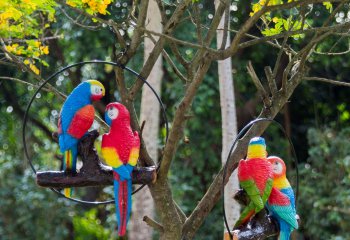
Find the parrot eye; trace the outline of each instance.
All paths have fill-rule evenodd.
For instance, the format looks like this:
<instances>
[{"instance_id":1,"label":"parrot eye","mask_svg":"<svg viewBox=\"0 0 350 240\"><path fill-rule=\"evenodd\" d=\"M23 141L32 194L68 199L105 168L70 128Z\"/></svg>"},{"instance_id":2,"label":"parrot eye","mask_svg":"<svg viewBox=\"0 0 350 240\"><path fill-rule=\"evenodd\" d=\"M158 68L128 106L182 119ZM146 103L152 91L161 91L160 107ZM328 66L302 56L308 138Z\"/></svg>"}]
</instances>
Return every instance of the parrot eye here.
<instances>
[{"instance_id":1,"label":"parrot eye","mask_svg":"<svg viewBox=\"0 0 350 240\"><path fill-rule=\"evenodd\" d=\"M107 115L108 113L109 118L112 119L112 120L117 118L119 113L118 109L112 106L108 109Z\"/></svg>"}]
</instances>

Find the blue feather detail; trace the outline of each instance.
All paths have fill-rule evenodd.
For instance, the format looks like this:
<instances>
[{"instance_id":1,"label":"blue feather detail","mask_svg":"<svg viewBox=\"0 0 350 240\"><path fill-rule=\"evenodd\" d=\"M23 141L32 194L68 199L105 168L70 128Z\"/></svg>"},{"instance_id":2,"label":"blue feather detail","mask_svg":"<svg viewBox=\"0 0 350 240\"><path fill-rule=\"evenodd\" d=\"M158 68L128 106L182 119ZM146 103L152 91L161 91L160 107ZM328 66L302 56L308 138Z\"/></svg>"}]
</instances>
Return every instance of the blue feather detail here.
<instances>
[{"instance_id":1,"label":"blue feather detail","mask_svg":"<svg viewBox=\"0 0 350 240\"><path fill-rule=\"evenodd\" d=\"M113 170L119 174L120 178L122 181L131 179L131 171L129 171L128 167L126 165L122 165L116 168L113 168Z\"/></svg>"},{"instance_id":2,"label":"blue feather detail","mask_svg":"<svg viewBox=\"0 0 350 240\"><path fill-rule=\"evenodd\" d=\"M290 235L292 231L292 230L289 224L284 221L285 220L280 219L278 220L280 227L280 238L278 239L283 240L288 240L290 239Z\"/></svg>"},{"instance_id":3,"label":"blue feather detail","mask_svg":"<svg viewBox=\"0 0 350 240\"><path fill-rule=\"evenodd\" d=\"M128 187L128 199L127 214L127 223L129 219L131 214L132 200L131 195L132 197L132 181L131 179L127 181Z\"/></svg>"},{"instance_id":4,"label":"blue feather detail","mask_svg":"<svg viewBox=\"0 0 350 240\"><path fill-rule=\"evenodd\" d=\"M249 143L249 145L253 145L257 144L262 145L266 147L266 144L264 138L260 137L255 137L251 139Z\"/></svg>"},{"instance_id":5,"label":"blue feather detail","mask_svg":"<svg viewBox=\"0 0 350 240\"><path fill-rule=\"evenodd\" d=\"M104 115L106 123L110 126L111 126L112 122L112 121L108 115L107 112L108 114L107 110Z\"/></svg>"},{"instance_id":6,"label":"blue feather detail","mask_svg":"<svg viewBox=\"0 0 350 240\"><path fill-rule=\"evenodd\" d=\"M295 203L294 191L293 190L290 186L289 188L284 188L279 190L286 195L289 199L291 203L292 207L294 211L295 212L296 212Z\"/></svg>"}]
</instances>

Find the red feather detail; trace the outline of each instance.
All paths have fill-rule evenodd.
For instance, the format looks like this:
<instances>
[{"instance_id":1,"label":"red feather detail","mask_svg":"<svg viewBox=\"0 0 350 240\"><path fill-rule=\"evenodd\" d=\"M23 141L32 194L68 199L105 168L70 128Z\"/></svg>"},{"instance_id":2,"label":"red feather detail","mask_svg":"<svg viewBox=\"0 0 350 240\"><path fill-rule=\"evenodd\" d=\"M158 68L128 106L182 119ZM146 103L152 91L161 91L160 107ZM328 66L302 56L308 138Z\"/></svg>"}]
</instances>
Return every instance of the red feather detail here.
<instances>
[{"instance_id":1,"label":"red feather detail","mask_svg":"<svg viewBox=\"0 0 350 240\"><path fill-rule=\"evenodd\" d=\"M271 193L269 197L268 202L270 205L287 206L291 204L289 198L284 194L274 187L273 186Z\"/></svg>"},{"instance_id":2,"label":"red feather detail","mask_svg":"<svg viewBox=\"0 0 350 240\"><path fill-rule=\"evenodd\" d=\"M263 158L252 158L254 159L240 160L238 168L238 177L239 181L242 181L253 180L257 186L261 193L263 193L264 189L265 189L267 180L272 178L273 176L273 172L271 164L265 159Z\"/></svg>"},{"instance_id":3,"label":"red feather detail","mask_svg":"<svg viewBox=\"0 0 350 240\"><path fill-rule=\"evenodd\" d=\"M121 201L119 201L120 216L121 222L117 224L120 224L119 229L118 235L120 236L124 236L126 232L127 219L127 215L128 197L128 190L127 181L119 181L119 199L121 199Z\"/></svg>"},{"instance_id":4,"label":"red feather detail","mask_svg":"<svg viewBox=\"0 0 350 240\"><path fill-rule=\"evenodd\" d=\"M72 120L68 129L68 133L72 136L78 139L79 139L88 131L92 124L94 119L94 108L92 105L88 105L84 107L77 111Z\"/></svg>"},{"instance_id":5,"label":"red feather detail","mask_svg":"<svg viewBox=\"0 0 350 240\"><path fill-rule=\"evenodd\" d=\"M110 147L116 149L120 160L124 164L128 164L130 155L132 149L140 149L140 140L139 136L137 132L133 132L130 126L130 116L128 111L125 106L121 105L122 104L118 104L114 106L117 107L119 112L118 118L112 121L112 122L109 134L103 134L102 147Z\"/></svg>"},{"instance_id":6,"label":"red feather detail","mask_svg":"<svg viewBox=\"0 0 350 240\"><path fill-rule=\"evenodd\" d=\"M118 173L114 171L113 170L113 174L114 180L119 181L120 179L120 177Z\"/></svg>"}]
</instances>

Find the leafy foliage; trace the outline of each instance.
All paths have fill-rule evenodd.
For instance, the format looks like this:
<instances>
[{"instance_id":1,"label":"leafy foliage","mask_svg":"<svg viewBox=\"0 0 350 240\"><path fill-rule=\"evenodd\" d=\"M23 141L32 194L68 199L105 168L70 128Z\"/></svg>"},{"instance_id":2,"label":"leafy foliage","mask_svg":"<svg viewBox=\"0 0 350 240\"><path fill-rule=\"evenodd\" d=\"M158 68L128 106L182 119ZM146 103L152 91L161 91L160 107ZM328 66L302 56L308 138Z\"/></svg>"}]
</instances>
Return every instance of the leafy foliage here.
<instances>
[{"instance_id":1,"label":"leafy foliage","mask_svg":"<svg viewBox=\"0 0 350 240\"><path fill-rule=\"evenodd\" d=\"M304 202L300 206L299 211L303 222L302 227L308 237L312 239L349 239L350 235L348 230L350 227L349 203L350 187L350 149L349 142L346 140L350 138L350 127L338 130L333 126L320 129L313 128L308 131L309 149L309 157L306 163L301 164L301 194L300 199Z\"/></svg>"},{"instance_id":2,"label":"leafy foliage","mask_svg":"<svg viewBox=\"0 0 350 240\"><path fill-rule=\"evenodd\" d=\"M48 54L49 52L48 46L44 44L40 39L43 35L45 30L49 28L51 23L55 22L55 9L56 3L52 0L21 0L17 1L7 0L3 0L0 4L0 34L6 41L2 43L3 47L3 51L7 51L9 53L20 57L23 61L35 74L39 74L40 72L38 68L35 64L38 62L46 66L49 65L42 58L43 56Z\"/></svg>"},{"instance_id":3,"label":"leafy foliage","mask_svg":"<svg viewBox=\"0 0 350 240\"><path fill-rule=\"evenodd\" d=\"M78 8L86 10L86 12L90 14L94 14L99 13L105 15L110 13L106 10L109 4L110 4L114 1L110 0L67 0L66 2L69 6Z\"/></svg>"}]
</instances>

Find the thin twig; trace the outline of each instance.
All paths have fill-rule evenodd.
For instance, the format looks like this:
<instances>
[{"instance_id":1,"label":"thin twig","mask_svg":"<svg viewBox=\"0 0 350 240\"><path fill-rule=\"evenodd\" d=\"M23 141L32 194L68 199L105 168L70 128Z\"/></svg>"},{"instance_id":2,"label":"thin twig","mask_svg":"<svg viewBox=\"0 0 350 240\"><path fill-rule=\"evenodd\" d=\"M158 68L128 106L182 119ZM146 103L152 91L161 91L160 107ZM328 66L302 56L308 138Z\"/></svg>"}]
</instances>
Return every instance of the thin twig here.
<instances>
[{"instance_id":1,"label":"thin twig","mask_svg":"<svg viewBox=\"0 0 350 240\"><path fill-rule=\"evenodd\" d=\"M167 63L171 66L174 71L174 72L183 82L187 82L188 80L181 72L176 66L174 62L172 60L167 52L163 49L162 52L162 54ZM154 44L156 44L156 41L152 35L147 34L147 35L153 43Z\"/></svg>"},{"instance_id":2,"label":"thin twig","mask_svg":"<svg viewBox=\"0 0 350 240\"><path fill-rule=\"evenodd\" d=\"M316 81L328 83L335 85L340 86L350 87L350 83L338 81L336 80L324 78L316 77L305 77L302 79L309 81Z\"/></svg>"},{"instance_id":3,"label":"thin twig","mask_svg":"<svg viewBox=\"0 0 350 240\"><path fill-rule=\"evenodd\" d=\"M62 7L59 7L59 8L66 17L74 24L85 29L91 30L93 31L97 31L97 30L100 26L101 25L97 26L91 26L83 24L74 19L70 16L69 15Z\"/></svg>"},{"instance_id":4,"label":"thin twig","mask_svg":"<svg viewBox=\"0 0 350 240\"><path fill-rule=\"evenodd\" d=\"M143 219L143 221L147 223L147 225L155 229L156 230L160 231L158 232L163 232L164 230L163 226L159 223L147 216L144 216Z\"/></svg>"},{"instance_id":5,"label":"thin twig","mask_svg":"<svg viewBox=\"0 0 350 240\"><path fill-rule=\"evenodd\" d=\"M9 77L0 76L0 79L13 81L23 84L27 85L32 86L35 88L37 88L40 86L27 82L17 78ZM43 88L41 89L47 92L51 92L50 90L46 88Z\"/></svg>"},{"instance_id":6,"label":"thin twig","mask_svg":"<svg viewBox=\"0 0 350 240\"><path fill-rule=\"evenodd\" d=\"M271 94L273 95L271 96L274 96L278 90L277 87L275 79L273 76L272 71L270 66L266 66L264 69L266 77L268 81L269 86Z\"/></svg>"},{"instance_id":7,"label":"thin twig","mask_svg":"<svg viewBox=\"0 0 350 240\"><path fill-rule=\"evenodd\" d=\"M252 65L251 61L249 61L247 67L248 74L249 74L260 95L261 95L263 100L266 99L268 99L268 95L265 89L261 83L261 82L256 73Z\"/></svg>"},{"instance_id":8,"label":"thin twig","mask_svg":"<svg viewBox=\"0 0 350 240\"><path fill-rule=\"evenodd\" d=\"M20 39L8 39L4 38L3 40L4 42L19 43L26 43L28 40L45 41L53 40L58 39L62 39L63 37L62 33L61 35L52 36L48 37L45 37L37 39L24 39L26 40Z\"/></svg>"}]
</instances>

